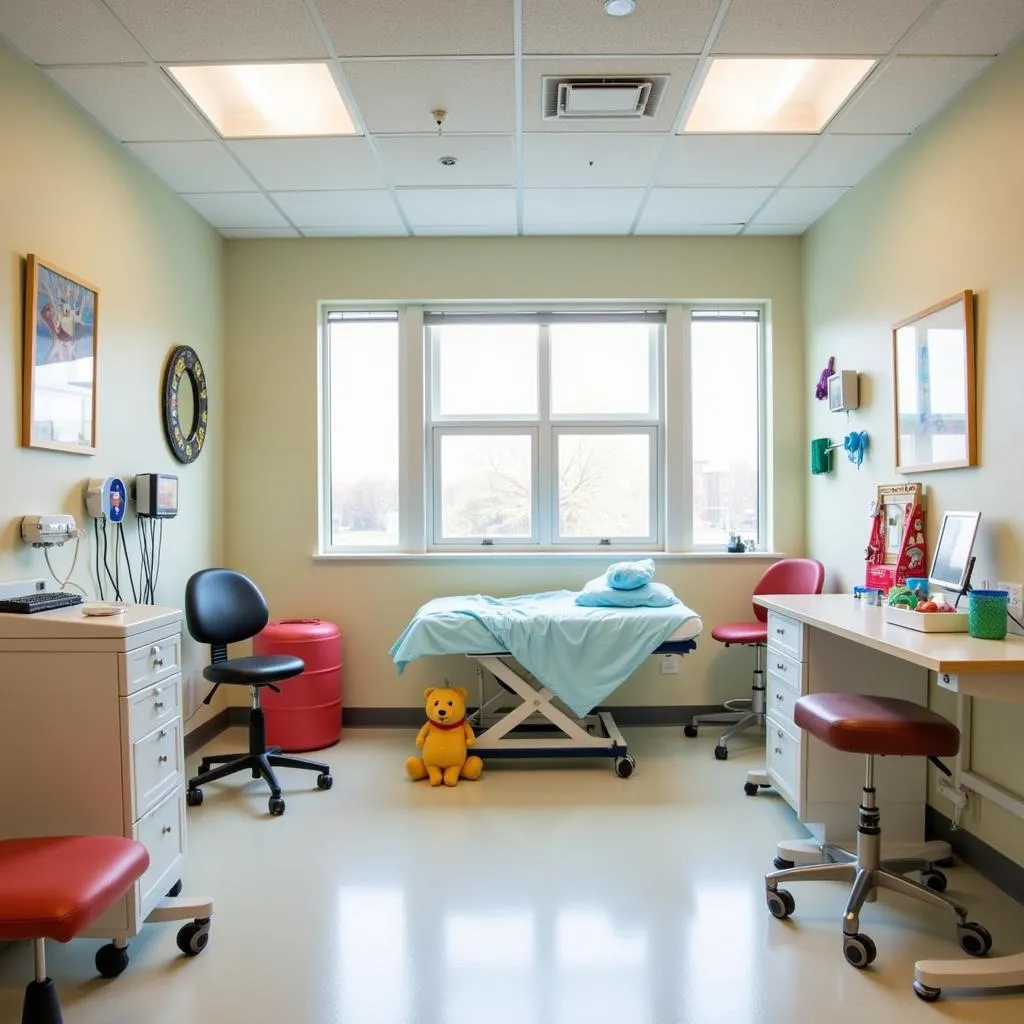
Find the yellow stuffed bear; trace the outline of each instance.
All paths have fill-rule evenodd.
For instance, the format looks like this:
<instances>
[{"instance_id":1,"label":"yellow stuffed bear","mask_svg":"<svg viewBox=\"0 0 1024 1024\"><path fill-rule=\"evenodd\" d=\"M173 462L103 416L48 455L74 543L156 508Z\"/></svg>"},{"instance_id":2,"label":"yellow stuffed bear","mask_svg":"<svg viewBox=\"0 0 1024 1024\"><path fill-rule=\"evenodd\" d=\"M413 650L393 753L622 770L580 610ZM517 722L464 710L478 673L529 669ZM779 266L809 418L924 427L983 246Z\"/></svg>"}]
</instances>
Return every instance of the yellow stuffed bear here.
<instances>
[{"instance_id":1,"label":"yellow stuffed bear","mask_svg":"<svg viewBox=\"0 0 1024 1024\"><path fill-rule=\"evenodd\" d=\"M455 786L460 777L473 780L480 777L483 766L480 756L468 755L468 749L475 741L475 734L465 718L465 703L468 692L463 688L439 688L429 687L424 692L428 720L417 734L416 745L422 752L422 756L413 756L407 759L406 772L413 781L429 778L431 786L441 785Z\"/></svg>"}]
</instances>

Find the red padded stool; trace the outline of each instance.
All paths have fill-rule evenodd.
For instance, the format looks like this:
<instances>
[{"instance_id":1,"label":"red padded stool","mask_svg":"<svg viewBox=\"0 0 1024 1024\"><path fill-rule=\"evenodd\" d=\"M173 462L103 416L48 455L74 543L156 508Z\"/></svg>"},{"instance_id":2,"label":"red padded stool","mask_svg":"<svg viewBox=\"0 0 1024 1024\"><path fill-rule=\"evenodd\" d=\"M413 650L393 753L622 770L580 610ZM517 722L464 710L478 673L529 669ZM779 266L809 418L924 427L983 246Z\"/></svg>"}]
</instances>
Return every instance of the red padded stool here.
<instances>
[{"instance_id":1,"label":"red padded stool","mask_svg":"<svg viewBox=\"0 0 1024 1024\"><path fill-rule=\"evenodd\" d=\"M946 889L946 877L931 864L921 859L880 860L881 829L879 811L875 803L874 756L925 756L947 774L951 773L937 758L957 754L961 735L955 725L925 707L902 699L847 693L819 693L798 698L794 706L794 723L834 749L866 755L866 767L857 833L856 855L832 846L824 847L831 863L795 867L766 874L766 894L769 911L779 920L791 916L796 904L788 890L778 888L780 881L843 880L854 883L843 920L843 950L848 963L861 969L875 960L876 948L869 936L859 933L859 912L864 903L873 900L878 889L887 889L954 912L961 949L972 955L983 956L991 947L991 936L982 926L967 920L965 907L939 894ZM922 884L905 877L910 871L922 871Z\"/></svg>"},{"instance_id":2,"label":"red padded stool","mask_svg":"<svg viewBox=\"0 0 1024 1024\"><path fill-rule=\"evenodd\" d=\"M62 1018L55 986L46 975L44 940L48 938L63 942L71 940L125 892L149 867L149 855L144 845L133 840L111 836L59 836L53 837L0 840L0 941L32 940L35 945L35 980L27 986L23 1007L22 1024L61 1024Z\"/></svg>"}]
</instances>

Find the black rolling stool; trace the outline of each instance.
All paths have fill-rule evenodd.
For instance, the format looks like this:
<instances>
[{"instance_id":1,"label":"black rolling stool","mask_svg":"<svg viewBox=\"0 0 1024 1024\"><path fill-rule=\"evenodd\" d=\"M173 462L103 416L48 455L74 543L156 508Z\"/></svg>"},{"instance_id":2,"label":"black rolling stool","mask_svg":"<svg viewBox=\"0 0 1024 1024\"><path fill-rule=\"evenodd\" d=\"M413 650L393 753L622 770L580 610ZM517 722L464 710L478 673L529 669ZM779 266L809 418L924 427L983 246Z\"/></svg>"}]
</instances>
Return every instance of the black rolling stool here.
<instances>
[{"instance_id":1,"label":"black rolling stool","mask_svg":"<svg viewBox=\"0 0 1024 1024\"><path fill-rule=\"evenodd\" d=\"M265 685L280 693L275 684L301 674L305 667L302 659L284 655L266 655L227 659L227 645L252 638L266 626L270 615L265 599L254 583L241 573L221 568L202 570L191 577L186 586L185 611L188 630L194 640L211 645L211 663L203 671L203 677L215 684L203 702L209 704L221 683L251 686L252 700L249 721L249 750L245 753L220 754L203 757L200 764L200 773L189 781L186 799L189 806L199 806L203 800L202 785L250 769L254 778L264 777L270 787L269 811L274 815L284 814L285 805L274 767L298 768L317 772L317 787L324 790L332 788L333 780L327 764L281 754L280 747L267 747L260 691Z\"/></svg>"}]
</instances>

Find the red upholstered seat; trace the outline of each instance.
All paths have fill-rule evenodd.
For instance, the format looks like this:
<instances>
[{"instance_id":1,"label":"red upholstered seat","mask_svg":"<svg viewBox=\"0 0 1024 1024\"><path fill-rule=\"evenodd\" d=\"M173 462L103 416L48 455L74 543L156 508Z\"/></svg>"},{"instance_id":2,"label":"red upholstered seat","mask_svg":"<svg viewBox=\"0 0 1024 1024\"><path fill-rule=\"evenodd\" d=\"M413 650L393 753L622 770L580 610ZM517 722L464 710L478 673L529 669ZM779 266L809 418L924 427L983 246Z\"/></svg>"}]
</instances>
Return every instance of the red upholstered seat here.
<instances>
[{"instance_id":1,"label":"red upholstered seat","mask_svg":"<svg viewBox=\"0 0 1024 1024\"><path fill-rule=\"evenodd\" d=\"M765 644L767 639L767 624L762 622L739 622L723 624L712 628L712 637L716 640L728 644Z\"/></svg>"},{"instance_id":2,"label":"red upholstered seat","mask_svg":"<svg viewBox=\"0 0 1024 1024\"><path fill-rule=\"evenodd\" d=\"M110 836L57 836L0 841L0 940L54 939L64 942L69 941L119 897L149 867L149 854L142 844L126 838Z\"/></svg>"},{"instance_id":3,"label":"red upholstered seat","mask_svg":"<svg viewBox=\"0 0 1024 1024\"><path fill-rule=\"evenodd\" d=\"M900 699L852 693L819 693L800 697L794 705L794 723L811 733L830 746L843 751L877 755L953 756L958 752L960 738L958 729L953 723L923 706Z\"/></svg>"}]
</instances>

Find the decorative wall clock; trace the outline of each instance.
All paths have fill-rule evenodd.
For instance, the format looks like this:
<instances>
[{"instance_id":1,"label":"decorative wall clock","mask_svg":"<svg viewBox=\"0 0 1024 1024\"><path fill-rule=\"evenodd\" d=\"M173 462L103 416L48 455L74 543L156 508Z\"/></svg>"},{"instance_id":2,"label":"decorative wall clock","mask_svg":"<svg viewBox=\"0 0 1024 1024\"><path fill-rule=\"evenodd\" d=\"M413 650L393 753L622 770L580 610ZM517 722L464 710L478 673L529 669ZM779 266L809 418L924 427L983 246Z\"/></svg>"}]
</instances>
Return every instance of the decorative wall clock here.
<instances>
[{"instance_id":1,"label":"decorative wall clock","mask_svg":"<svg viewBox=\"0 0 1024 1024\"><path fill-rule=\"evenodd\" d=\"M182 463L191 463L197 459L204 445L208 427L208 393L206 375L196 351L189 346L179 346L172 351L165 373L163 392L163 414L165 433L174 456Z\"/></svg>"}]
</instances>

